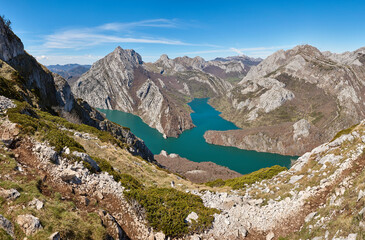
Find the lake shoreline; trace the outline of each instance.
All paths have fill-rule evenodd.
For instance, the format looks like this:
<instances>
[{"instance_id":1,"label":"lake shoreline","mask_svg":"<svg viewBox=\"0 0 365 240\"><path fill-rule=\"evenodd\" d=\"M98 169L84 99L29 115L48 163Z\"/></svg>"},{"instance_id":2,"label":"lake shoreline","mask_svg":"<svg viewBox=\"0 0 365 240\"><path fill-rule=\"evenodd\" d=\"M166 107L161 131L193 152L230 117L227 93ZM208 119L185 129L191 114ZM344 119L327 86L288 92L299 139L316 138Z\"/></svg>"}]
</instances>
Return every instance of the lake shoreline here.
<instances>
[{"instance_id":1,"label":"lake shoreline","mask_svg":"<svg viewBox=\"0 0 365 240\"><path fill-rule=\"evenodd\" d=\"M239 129L236 125L220 117L220 112L208 104L208 98L203 98L199 99L195 99L188 104L193 111L191 115L193 122L196 127L185 131L177 138L170 138L164 139L162 134L155 129L150 127L138 116L129 113L125 113L117 110L99 110L104 113L108 119L123 126L129 127L136 136L143 140L154 155L158 155L163 150L169 153L174 153L193 162L212 162L218 165L226 167L241 174L245 174L253 172L262 168L278 165L290 167L291 159L296 159L296 157L287 156L276 154L244 150L234 147L230 147L214 145L207 143L204 138L205 132L209 130L225 131Z\"/></svg>"}]
</instances>

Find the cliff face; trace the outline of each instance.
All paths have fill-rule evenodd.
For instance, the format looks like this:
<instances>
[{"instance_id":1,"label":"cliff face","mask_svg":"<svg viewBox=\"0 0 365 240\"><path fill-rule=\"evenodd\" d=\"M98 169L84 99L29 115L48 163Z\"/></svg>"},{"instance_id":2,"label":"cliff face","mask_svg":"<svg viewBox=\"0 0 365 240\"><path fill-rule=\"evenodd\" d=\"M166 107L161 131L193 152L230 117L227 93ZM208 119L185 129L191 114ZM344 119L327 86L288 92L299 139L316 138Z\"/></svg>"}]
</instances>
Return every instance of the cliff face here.
<instances>
[{"instance_id":1,"label":"cliff face","mask_svg":"<svg viewBox=\"0 0 365 240\"><path fill-rule=\"evenodd\" d=\"M132 50L125 50L119 47L111 53L94 64L91 69L73 84L72 89L76 96L83 98L94 107L105 109L115 109L133 113L139 115L148 124L166 135L175 137L182 133L182 131L194 127L189 115L190 111L181 102L181 95L177 94L177 99L173 96L169 96L169 90L166 90L166 85L172 85L166 79L162 79L156 74L150 73L143 68L143 63L139 54Z\"/></svg>"},{"instance_id":2,"label":"cliff face","mask_svg":"<svg viewBox=\"0 0 365 240\"><path fill-rule=\"evenodd\" d=\"M140 139L136 138L130 131L114 124L105 119L102 115L82 100L76 100L67 81L57 74L52 74L49 70L39 63L32 56L25 52L21 41L1 19L0 24L0 62L1 94L7 95L7 97L16 98L22 101L26 101L32 105L42 109L64 117L70 121L76 123L83 123L100 129L104 129L111 132L123 141L130 143L130 151L143 157L148 160L153 161L153 155Z\"/></svg>"},{"instance_id":3,"label":"cliff face","mask_svg":"<svg viewBox=\"0 0 365 240\"><path fill-rule=\"evenodd\" d=\"M281 50L270 56L255 67L253 67L238 85L229 91L226 98L212 99L211 104L222 112L223 116L245 130L240 130L225 132L208 132L205 136L208 142L212 143L261 151L267 151L292 155L299 155L332 138L336 132L359 122L365 116L364 95L365 91L364 58L365 51L363 48L355 51L342 54L323 53L311 46L305 44L286 51ZM281 129L279 134L276 129Z\"/></svg>"}]
</instances>

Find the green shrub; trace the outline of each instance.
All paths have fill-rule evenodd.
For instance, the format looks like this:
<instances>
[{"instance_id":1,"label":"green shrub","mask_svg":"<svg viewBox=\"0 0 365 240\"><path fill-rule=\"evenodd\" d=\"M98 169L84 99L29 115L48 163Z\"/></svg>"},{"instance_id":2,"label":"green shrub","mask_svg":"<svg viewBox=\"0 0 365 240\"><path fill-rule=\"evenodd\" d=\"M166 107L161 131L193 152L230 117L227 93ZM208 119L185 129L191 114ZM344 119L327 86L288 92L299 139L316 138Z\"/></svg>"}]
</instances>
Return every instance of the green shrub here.
<instances>
[{"instance_id":1,"label":"green shrub","mask_svg":"<svg viewBox=\"0 0 365 240\"><path fill-rule=\"evenodd\" d=\"M218 210L205 207L201 198L195 195L189 193L185 193L172 188L150 188L146 189L132 189L128 192L124 193L129 200L135 200L145 209L147 218L150 225L158 231L163 231L167 236L174 237L180 237L191 232L201 231L210 227L214 219L213 215L218 212ZM197 221L190 225L185 221L186 217L193 211L197 213L199 217Z\"/></svg>"},{"instance_id":2,"label":"green shrub","mask_svg":"<svg viewBox=\"0 0 365 240\"><path fill-rule=\"evenodd\" d=\"M274 166L260 169L260 170L236 178L230 179L224 181L221 179L217 179L217 180L205 183L206 185L211 187L228 186L232 188L233 189L237 189L244 188L245 184L252 184L258 181L260 181L266 179L270 179L282 171L287 170L287 168L286 167L282 167L278 165Z\"/></svg>"},{"instance_id":3,"label":"green shrub","mask_svg":"<svg viewBox=\"0 0 365 240\"><path fill-rule=\"evenodd\" d=\"M85 152L85 151L82 145L77 142L62 131L57 129L51 129L45 133L44 137L51 145L55 147L55 151L59 152L65 147L69 147L71 151L74 151Z\"/></svg>"},{"instance_id":4,"label":"green shrub","mask_svg":"<svg viewBox=\"0 0 365 240\"><path fill-rule=\"evenodd\" d=\"M225 185L225 181L221 179L216 179L216 180L205 183L205 185L209 186L210 187L220 187Z\"/></svg>"},{"instance_id":5,"label":"green shrub","mask_svg":"<svg viewBox=\"0 0 365 240\"><path fill-rule=\"evenodd\" d=\"M120 174L119 176L119 180L124 187L128 189L141 189L143 186L139 181L130 175L128 174Z\"/></svg>"},{"instance_id":6,"label":"green shrub","mask_svg":"<svg viewBox=\"0 0 365 240\"><path fill-rule=\"evenodd\" d=\"M260 170L242 176L237 178L231 179L226 180L226 185L231 187L234 189L238 189L243 188L245 184L252 184L258 181L260 181L266 179L270 179L282 171L287 170L287 169L288 168L277 165L274 166L260 169Z\"/></svg>"}]
</instances>

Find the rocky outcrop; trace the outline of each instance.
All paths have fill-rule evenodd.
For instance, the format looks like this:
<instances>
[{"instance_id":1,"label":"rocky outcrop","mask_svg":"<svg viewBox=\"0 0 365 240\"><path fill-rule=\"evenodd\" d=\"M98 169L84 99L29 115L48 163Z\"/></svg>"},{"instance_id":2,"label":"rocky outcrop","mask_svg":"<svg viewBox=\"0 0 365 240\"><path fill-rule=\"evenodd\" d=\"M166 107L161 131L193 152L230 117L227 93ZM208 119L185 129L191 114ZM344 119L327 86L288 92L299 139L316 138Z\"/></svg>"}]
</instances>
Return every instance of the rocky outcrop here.
<instances>
[{"instance_id":1,"label":"rocky outcrop","mask_svg":"<svg viewBox=\"0 0 365 240\"><path fill-rule=\"evenodd\" d=\"M365 94L364 56L365 52L364 48L341 54L323 53L314 47L307 45L302 45L286 51L281 50L268 57L258 65L252 68L238 85L229 91L226 98L218 98L211 100L211 104L222 112L222 116L231 121L244 130L239 130L222 133L210 132L206 134L207 141L211 143L261 151L267 151L293 155L299 155L331 139L336 132L355 124L365 117L365 108L363 104ZM277 132L277 128L281 128L281 135ZM296 144L290 144L294 140Z\"/></svg>"}]
</instances>

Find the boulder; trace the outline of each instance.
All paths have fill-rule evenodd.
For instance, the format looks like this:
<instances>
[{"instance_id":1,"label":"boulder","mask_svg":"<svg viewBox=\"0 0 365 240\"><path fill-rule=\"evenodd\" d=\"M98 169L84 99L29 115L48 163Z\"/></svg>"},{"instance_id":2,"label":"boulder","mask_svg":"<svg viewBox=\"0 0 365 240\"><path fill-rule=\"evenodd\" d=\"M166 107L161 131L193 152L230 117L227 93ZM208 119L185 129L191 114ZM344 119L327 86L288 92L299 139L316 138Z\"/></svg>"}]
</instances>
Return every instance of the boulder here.
<instances>
[{"instance_id":1,"label":"boulder","mask_svg":"<svg viewBox=\"0 0 365 240\"><path fill-rule=\"evenodd\" d=\"M12 223L2 215L0 213L0 228L4 229L11 237L14 237L14 228Z\"/></svg>"},{"instance_id":2,"label":"boulder","mask_svg":"<svg viewBox=\"0 0 365 240\"><path fill-rule=\"evenodd\" d=\"M73 155L80 158L84 161L90 164L90 165L94 170L99 172L100 171L100 167L98 165L88 154L80 152L75 151L71 153L73 154Z\"/></svg>"},{"instance_id":3,"label":"boulder","mask_svg":"<svg viewBox=\"0 0 365 240\"><path fill-rule=\"evenodd\" d=\"M20 196L20 193L15 189L4 189L0 188L0 197L2 197L6 199L7 200L14 200Z\"/></svg>"},{"instance_id":4,"label":"boulder","mask_svg":"<svg viewBox=\"0 0 365 240\"><path fill-rule=\"evenodd\" d=\"M44 229L43 228L40 222L39 218L29 214L24 214L26 215L19 215L16 220L16 221L20 226L27 236L35 233L42 229Z\"/></svg>"},{"instance_id":5,"label":"boulder","mask_svg":"<svg viewBox=\"0 0 365 240\"><path fill-rule=\"evenodd\" d=\"M35 198L30 202L29 201L28 206L36 209L39 210L43 208L44 204L43 202L36 198Z\"/></svg>"}]
</instances>

